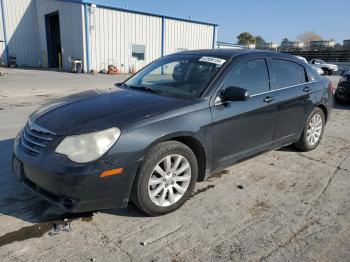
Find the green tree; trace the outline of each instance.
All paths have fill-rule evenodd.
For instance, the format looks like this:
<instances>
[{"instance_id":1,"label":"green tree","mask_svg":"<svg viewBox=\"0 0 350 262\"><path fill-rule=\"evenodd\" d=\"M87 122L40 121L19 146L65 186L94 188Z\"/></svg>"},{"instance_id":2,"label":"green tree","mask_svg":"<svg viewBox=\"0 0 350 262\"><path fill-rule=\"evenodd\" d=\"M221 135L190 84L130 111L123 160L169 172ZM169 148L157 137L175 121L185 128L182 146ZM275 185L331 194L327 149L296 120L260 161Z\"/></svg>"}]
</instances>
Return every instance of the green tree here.
<instances>
[{"instance_id":1,"label":"green tree","mask_svg":"<svg viewBox=\"0 0 350 262\"><path fill-rule=\"evenodd\" d=\"M255 40L254 36L250 33L248 32L245 32L241 33L241 34L237 36L238 42L238 44L245 45L251 44L255 44Z\"/></svg>"},{"instance_id":2,"label":"green tree","mask_svg":"<svg viewBox=\"0 0 350 262\"><path fill-rule=\"evenodd\" d=\"M283 43L289 42L289 39L287 38L283 38L282 40L282 44Z\"/></svg>"},{"instance_id":3,"label":"green tree","mask_svg":"<svg viewBox=\"0 0 350 262\"><path fill-rule=\"evenodd\" d=\"M255 38L255 42L257 47L263 47L266 42L265 41L261 36L256 36Z\"/></svg>"}]
</instances>

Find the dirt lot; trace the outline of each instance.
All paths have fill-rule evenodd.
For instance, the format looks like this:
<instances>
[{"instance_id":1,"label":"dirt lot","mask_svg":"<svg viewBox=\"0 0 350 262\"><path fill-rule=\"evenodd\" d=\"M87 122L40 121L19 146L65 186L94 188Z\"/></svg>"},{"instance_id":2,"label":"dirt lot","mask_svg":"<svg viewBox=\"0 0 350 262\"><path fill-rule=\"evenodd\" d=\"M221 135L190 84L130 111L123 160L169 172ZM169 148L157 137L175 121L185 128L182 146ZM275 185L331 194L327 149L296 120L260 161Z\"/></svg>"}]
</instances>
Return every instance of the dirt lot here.
<instances>
[{"instance_id":1,"label":"dirt lot","mask_svg":"<svg viewBox=\"0 0 350 262\"><path fill-rule=\"evenodd\" d=\"M6 75L0 78L0 261L221 261L350 261L350 107L336 106L331 122L327 126L323 141L317 150L307 153L301 153L285 148L267 153L241 163L211 177L207 182L198 184L192 198L177 212L162 217L152 218L144 215L131 205L125 209L79 214L75 216L67 214L30 193L10 173L13 138L26 121L28 115L40 105L55 98L91 88L110 87L124 77L94 76L30 70L9 70L0 68Z\"/></svg>"}]
</instances>

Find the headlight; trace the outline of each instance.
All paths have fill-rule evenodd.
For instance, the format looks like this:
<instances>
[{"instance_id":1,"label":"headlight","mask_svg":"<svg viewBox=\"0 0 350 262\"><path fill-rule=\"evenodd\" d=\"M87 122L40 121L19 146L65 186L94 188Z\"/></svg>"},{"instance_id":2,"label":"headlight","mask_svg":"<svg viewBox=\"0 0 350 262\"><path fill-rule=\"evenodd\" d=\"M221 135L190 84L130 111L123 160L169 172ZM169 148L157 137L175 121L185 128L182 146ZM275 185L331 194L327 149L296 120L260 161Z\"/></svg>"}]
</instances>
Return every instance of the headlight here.
<instances>
[{"instance_id":1,"label":"headlight","mask_svg":"<svg viewBox=\"0 0 350 262\"><path fill-rule=\"evenodd\" d=\"M110 149L118 139L121 133L120 129L114 127L109 129L97 132L80 135L69 136L64 139L57 147L55 151L57 153L65 155L71 160L78 163L87 163L98 159Z\"/></svg>"}]
</instances>

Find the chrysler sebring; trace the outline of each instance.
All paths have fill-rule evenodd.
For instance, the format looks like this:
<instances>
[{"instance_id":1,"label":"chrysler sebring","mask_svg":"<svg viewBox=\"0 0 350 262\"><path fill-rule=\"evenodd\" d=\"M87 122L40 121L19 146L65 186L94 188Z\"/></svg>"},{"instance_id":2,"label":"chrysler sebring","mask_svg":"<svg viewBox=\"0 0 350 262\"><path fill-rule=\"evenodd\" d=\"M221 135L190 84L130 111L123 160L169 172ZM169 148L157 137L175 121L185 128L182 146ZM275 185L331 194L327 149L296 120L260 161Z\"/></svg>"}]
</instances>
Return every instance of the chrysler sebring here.
<instances>
[{"instance_id":1,"label":"chrysler sebring","mask_svg":"<svg viewBox=\"0 0 350 262\"><path fill-rule=\"evenodd\" d=\"M333 101L331 81L319 76L312 67L296 57L285 54L261 51L233 50L200 50L182 52L163 57L150 64L127 80L108 90L94 90L77 94L40 108L30 116L24 128L20 131L15 140L12 166L13 172L24 185L50 202L58 204L70 212L77 212L125 207L130 200L138 207L149 215L162 215L178 209L191 195L196 183L207 179L211 173L224 169L241 160L256 154L292 144L299 150L307 151L315 149L321 141L325 126L331 115Z\"/></svg>"}]
</instances>

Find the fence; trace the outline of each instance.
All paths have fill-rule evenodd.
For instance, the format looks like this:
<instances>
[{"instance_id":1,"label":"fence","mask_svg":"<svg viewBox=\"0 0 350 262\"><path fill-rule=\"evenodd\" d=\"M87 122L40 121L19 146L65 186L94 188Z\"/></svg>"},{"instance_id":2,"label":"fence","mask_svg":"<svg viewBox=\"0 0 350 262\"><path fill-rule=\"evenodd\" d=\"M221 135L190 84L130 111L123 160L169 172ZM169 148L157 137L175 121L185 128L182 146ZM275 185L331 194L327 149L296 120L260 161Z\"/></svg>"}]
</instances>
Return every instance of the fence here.
<instances>
[{"instance_id":1,"label":"fence","mask_svg":"<svg viewBox=\"0 0 350 262\"><path fill-rule=\"evenodd\" d=\"M301 56L307 59L308 61L314 59L321 59L327 62L335 62L333 63L342 62L350 62L350 51L340 50L334 50L332 51L326 50L322 51L298 51L284 52L289 54Z\"/></svg>"}]
</instances>

